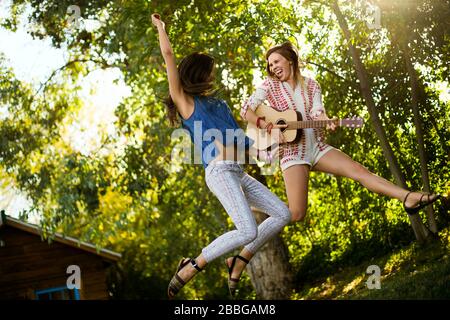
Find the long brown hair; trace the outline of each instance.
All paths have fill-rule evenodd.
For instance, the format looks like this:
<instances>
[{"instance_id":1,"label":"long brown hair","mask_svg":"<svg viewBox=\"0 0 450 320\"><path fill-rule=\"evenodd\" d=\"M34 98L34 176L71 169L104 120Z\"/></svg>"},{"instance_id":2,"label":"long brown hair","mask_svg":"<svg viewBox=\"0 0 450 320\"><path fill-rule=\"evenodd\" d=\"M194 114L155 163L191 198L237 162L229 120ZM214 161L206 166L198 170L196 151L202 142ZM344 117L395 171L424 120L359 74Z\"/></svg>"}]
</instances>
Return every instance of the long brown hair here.
<instances>
[{"instance_id":1,"label":"long brown hair","mask_svg":"<svg viewBox=\"0 0 450 320\"><path fill-rule=\"evenodd\" d=\"M304 83L304 79L300 71L298 52L296 48L292 44L291 42L287 41L279 45L273 46L267 51L265 56L266 62L266 71L270 77L275 78L275 76L270 70L268 58L273 53L277 53L281 55L286 59L291 62L293 66L294 75L294 79L295 83L300 82L303 88Z\"/></svg>"},{"instance_id":2,"label":"long brown hair","mask_svg":"<svg viewBox=\"0 0 450 320\"><path fill-rule=\"evenodd\" d=\"M207 54L195 52L182 59L178 66L178 70L181 83L184 92L190 95L208 96L214 93L214 80L215 62L213 57ZM174 102L169 94L165 102L168 113L168 119L172 127L179 123L178 113Z\"/></svg>"}]
</instances>

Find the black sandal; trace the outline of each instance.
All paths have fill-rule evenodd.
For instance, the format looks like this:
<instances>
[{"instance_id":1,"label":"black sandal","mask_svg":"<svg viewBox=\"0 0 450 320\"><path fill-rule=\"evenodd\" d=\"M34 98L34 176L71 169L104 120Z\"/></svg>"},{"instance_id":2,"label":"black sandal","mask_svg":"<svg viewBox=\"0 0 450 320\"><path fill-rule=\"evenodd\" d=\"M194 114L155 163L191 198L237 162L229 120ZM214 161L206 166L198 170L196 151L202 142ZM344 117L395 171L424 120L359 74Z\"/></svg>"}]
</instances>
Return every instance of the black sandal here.
<instances>
[{"instance_id":1,"label":"black sandal","mask_svg":"<svg viewBox=\"0 0 450 320\"><path fill-rule=\"evenodd\" d=\"M230 267L228 264L228 259L225 259L226 267L227 265L229 275L228 276L228 286L230 294L233 298L235 295L235 294L239 280L240 279L233 278L231 277L236 261L237 257L238 258L247 264L249 263L249 260L239 255L235 255L237 256L234 256Z\"/></svg>"},{"instance_id":2,"label":"black sandal","mask_svg":"<svg viewBox=\"0 0 450 320\"><path fill-rule=\"evenodd\" d=\"M168 298L172 300L175 296L181 289L186 283L186 281L181 278L178 274L178 272L182 269L189 263L191 263L194 268L199 272L203 270L203 269L199 267L194 259L188 258L182 258L179 263L176 271L169 284L167 294L168 292Z\"/></svg>"},{"instance_id":3,"label":"black sandal","mask_svg":"<svg viewBox=\"0 0 450 320\"><path fill-rule=\"evenodd\" d=\"M431 194L422 194L422 195L417 206L413 207L406 207L406 201L408 197L414 191L409 191L411 192L408 192L404 199L403 204L404 208L408 215L412 216L418 213L418 211L427 206L433 203L441 197L441 195L440 194L436 194L435 198L434 198L430 200L430 198ZM428 196L427 197L426 201L423 201L424 196Z\"/></svg>"}]
</instances>

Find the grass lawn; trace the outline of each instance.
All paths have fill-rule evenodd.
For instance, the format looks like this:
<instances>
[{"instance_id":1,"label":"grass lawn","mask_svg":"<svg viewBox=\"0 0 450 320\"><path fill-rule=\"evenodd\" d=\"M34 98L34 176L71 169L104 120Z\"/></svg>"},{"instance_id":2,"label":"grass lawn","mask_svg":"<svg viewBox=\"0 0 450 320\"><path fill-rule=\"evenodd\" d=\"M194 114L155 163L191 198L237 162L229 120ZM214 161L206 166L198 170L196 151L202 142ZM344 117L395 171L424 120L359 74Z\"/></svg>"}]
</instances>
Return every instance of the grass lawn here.
<instances>
[{"instance_id":1,"label":"grass lawn","mask_svg":"<svg viewBox=\"0 0 450 320\"><path fill-rule=\"evenodd\" d=\"M311 285L307 285L298 292L294 293L291 298L296 300L301 299L387 299L391 300L398 299L450 299L450 228L439 231L439 240L431 241L424 245L420 246L416 243L397 250L383 257L366 262L357 266L345 268L338 272ZM371 265L379 266L381 272L380 283L380 289L369 289L366 283L373 273L366 273L367 268Z\"/></svg>"}]
</instances>

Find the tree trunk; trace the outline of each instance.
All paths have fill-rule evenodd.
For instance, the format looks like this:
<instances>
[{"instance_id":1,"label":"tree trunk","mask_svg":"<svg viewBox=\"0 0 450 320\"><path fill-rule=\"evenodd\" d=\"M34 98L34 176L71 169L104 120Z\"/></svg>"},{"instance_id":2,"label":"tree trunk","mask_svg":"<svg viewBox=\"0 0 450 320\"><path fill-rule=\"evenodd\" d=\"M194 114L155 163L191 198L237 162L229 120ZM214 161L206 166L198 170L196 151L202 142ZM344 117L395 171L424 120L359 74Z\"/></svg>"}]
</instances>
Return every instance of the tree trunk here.
<instances>
[{"instance_id":1,"label":"tree trunk","mask_svg":"<svg viewBox=\"0 0 450 320\"><path fill-rule=\"evenodd\" d=\"M348 43L350 55L351 55L358 78L360 82L361 90L362 95L366 103L370 116L373 127L380 141L384 155L388 162L390 170L397 184L398 185L406 189L406 181L390 145L378 114L372 94L372 92L367 71L361 60L360 56L356 48L352 43L351 35L348 26L347 22L341 11L337 1L333 1L331 6L338 20L341 29ZM421 243L425 241L429 233L418 215L409 216L412 227L417 240Z\"/></svg>"},{"instance_id":2,"label":"tree trunk","mask_svg":"<svg viewBox=\"0 0 450 320\"><path fill-rule=\"evenodd\" d=\"M249 275L256 292L256 298L266 300L285 300L290 298L293 289L294 275L289 261L288 249L278 234L266 243L255 255L245 269ZM258 224L266 219L267 215L262 212L252 208L252 210L255 215Z\"/></svg>"},{"instance_id":3,"label":"tree trunk","mask_svg":"<svg viewBox=\"0 0 450 320\"><path fill-rule=\"evenodd\" d=\"M423 136L422 123L419 107L419 103L420 89L418 81L417 73L412 63L407 45L403 44L402 47L406 66L409 76L411 88L411 105L414 117L414 122L416 130L416 136L418 147L420 163L421 174L424 190L427 192L431 192L430 187L429 176L427 166L427 159ZM433 233L437 233L437 227L433 207L431 205L427 207L427 219L429 228Z\"/></svg>"},{"instance_id":4,"label":"tree trunk","mask_svg":"<svg viewBox=\"0 0 450 320\"><path fill-rule=\"evenodd\" d=\"M289 299L294 288L294 282L295 276L291 265L289 261L288 249L281 238L278 234L261 247L250 261L246 268L248 274L255 289L257 299L280 300ZM258 166L248 166L249 171L253 177L263 184L267 186L266 176L262 175ZM258 224L265 220L268 216L256 208L251 208Z\"/></svg>"}]
</instances>

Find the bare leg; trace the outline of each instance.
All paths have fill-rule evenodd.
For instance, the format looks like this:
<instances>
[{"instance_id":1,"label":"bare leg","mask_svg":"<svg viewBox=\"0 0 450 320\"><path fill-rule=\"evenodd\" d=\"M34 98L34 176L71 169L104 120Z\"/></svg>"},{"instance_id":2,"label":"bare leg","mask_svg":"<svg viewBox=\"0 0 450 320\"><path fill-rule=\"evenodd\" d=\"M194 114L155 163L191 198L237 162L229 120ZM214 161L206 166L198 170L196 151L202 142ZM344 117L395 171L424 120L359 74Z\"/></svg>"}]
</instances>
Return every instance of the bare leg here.
<instances>
[{"instance_id":1,"label":"bare leg","mask_svg":"<svg viewBox=\"0 0 450 320\"><path fill-rule=\"evenodd\" d=\"M319 171L349 178L358 182L371 191L380 194L403 201L409 191L398 186L372 173L366 168L359 163L353 160L347 155L339 150L333 149L324 155L313 168L314 171ZM414 207L419 203L422 193L418 192L415 192L409 195L405 204L408 207Z\"/></svg>"},{"instance_id":2,"label":"bare leg","mask_svg":"<svg viewBox=\"0 0 450 320\"><path fill-rule=\"evenodd\" d=\"M299 221L303 220L306 215L307 210L308 188L309 174L310 170L309 165L304 164L300 165L295 165L288 168L283 172L284 181L288 200L289 208L291 212L292 217L292 221Z\"/></svg>"}]
</instances>

